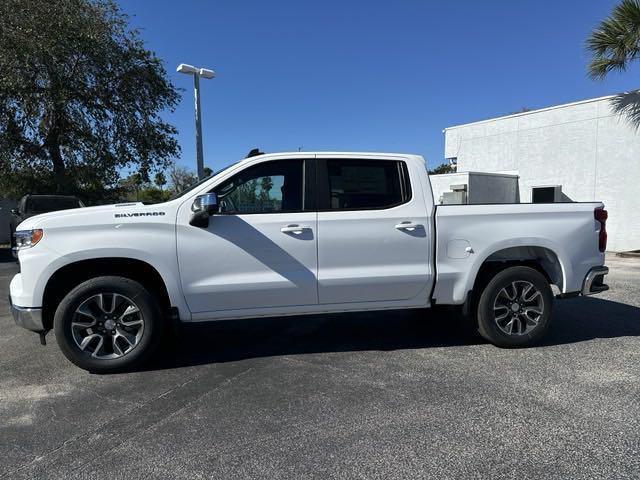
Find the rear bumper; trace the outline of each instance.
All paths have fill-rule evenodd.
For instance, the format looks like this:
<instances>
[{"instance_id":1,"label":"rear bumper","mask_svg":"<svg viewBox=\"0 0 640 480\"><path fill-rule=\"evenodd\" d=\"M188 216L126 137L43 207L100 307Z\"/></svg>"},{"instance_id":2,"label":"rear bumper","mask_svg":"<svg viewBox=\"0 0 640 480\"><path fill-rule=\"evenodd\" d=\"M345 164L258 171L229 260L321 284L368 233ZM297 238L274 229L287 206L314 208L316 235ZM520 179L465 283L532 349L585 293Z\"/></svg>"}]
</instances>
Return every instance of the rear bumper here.
<instances>
[{"instance_id":1,"label":"rear bumper","mask_svg":"<svg viewBox=\"0 0 640 480\"><path fill-rule=\"evenodd\" d=\"M42 332L45 330L42 318L42 308L30 308L20 307L12 304L11 297L9 297L9 301L12 315L16 324L28 330L35 332Z\"/></svg>"},{"instance_id":2,"label":"rear bumper","mask_svg":"<svg viewBox=\"0 0 640 480\"><path fill-rule=\"evenodd\" d=\"M593 295L608 290L609 286L604 283L604 276L608 274L609 268L605 266L591 268L584 279L581 294L584 295Z\"/></svg>"}]
</instances>

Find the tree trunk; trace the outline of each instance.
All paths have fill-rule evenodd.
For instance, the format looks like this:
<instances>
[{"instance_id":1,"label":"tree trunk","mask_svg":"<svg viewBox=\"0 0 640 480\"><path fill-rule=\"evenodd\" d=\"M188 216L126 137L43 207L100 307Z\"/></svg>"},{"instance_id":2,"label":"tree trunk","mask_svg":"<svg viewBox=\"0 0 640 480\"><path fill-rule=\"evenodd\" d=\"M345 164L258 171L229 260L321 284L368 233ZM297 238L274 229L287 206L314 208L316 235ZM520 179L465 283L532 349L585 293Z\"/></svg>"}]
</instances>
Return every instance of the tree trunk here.
<instances>
[{"instance_id":1,"label":"tree trunk","mask_svg":"<svg viewBox=\"0 0 640 480\"><path fill-rule=\"evenodd\" d=\"M50 115L51 123L45 141L45 146L53 165L53 175L57 194L66 194L68 189L68 182L66 176L66 169L61 150L60 139L60 135L63 130L61 124L61 108L56 105Z\"/></svg>"},{"instance_id":2,"label":"tree trunk","mask_svg":"<svg viewBox=\"0 0 640 480\"><path fill-rule=\"evenodd\" d=\"M68 188L66 175L66 168L62 157L61 150L58 140L56 138L50 142L47 142L47 149L53 165L53 172L56 189L56 194L66 194Z\"/></svg>"}]
</instances>

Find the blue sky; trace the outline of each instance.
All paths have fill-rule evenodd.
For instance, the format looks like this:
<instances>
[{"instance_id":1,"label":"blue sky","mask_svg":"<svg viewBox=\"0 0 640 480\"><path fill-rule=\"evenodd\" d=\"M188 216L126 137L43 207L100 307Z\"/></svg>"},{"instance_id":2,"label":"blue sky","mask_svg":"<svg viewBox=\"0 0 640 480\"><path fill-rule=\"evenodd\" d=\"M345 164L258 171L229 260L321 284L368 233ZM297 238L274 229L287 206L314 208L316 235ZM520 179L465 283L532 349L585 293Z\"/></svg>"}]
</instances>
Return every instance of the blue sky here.
<instances>
[{"instance_id":1,"label":"blue sky","mask_svg":"<svg viewBox=\"0 0 640 480\"><path fill-rule=\"evenodd\" d=\"M182 154L179 163L195 168L192 78L175 72L176 65L183 62L215 69L218 77L202 82L203 132L205 164L217 170L244 156L254 146L264 151L319 150L391 151L423 154L431 167L443 162L444 127L512 113L524 107L536 108L619 92L640 86L640 69L636 67L624 74L616 74L602 82L593 82L584 75L588 57L583 44L588 34L610 12L616 0L526 1L522 0L446 1L390 0L386 1L290 0L145 1L121 0L121 5L150 48L163 60L174 84L185 89L179 109L164 116L178 128Z\"/></svg>"}]
</instances>

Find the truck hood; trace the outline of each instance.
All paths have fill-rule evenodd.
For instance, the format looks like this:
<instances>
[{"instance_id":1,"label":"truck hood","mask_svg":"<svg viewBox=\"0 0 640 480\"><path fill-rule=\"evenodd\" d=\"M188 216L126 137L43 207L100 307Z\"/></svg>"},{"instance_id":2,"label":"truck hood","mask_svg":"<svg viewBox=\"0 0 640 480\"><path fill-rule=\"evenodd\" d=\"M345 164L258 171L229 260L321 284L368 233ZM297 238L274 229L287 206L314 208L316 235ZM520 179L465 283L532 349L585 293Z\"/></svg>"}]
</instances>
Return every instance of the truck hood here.
<instances>
[{"instance_id":1,"label":"truck hood","mask_svg":"<svg viewBox=\"0 0 640 480\"><path fill-rule=\"evenodd\" d=\"M139 202L127 203L63 210L36 215L28 218L18 225L17 230L28 230L50 226L58 227L61 226L74 226L86 224L94 224L96 219L100 219L100 223L104 223L108 219L112 219L115 224L117 221L116 213L124 213L131 214L140 213L145 213L162 210L164 204L154 205L145 205Z\"/></svg>"}]
</instances>

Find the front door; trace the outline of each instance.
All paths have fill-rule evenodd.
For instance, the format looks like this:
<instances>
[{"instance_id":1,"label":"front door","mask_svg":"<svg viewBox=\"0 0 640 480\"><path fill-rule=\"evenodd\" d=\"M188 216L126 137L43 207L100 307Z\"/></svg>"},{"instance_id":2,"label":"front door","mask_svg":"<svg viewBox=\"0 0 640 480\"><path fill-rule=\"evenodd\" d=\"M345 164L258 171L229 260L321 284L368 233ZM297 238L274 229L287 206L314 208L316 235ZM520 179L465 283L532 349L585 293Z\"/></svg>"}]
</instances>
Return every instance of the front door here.
<instances>
[{"instance_id":1,"label":"front door","mask_svg":"<svg viewBox=\"0 0 640 480\"><path fill-rule=\"evenodd\" d=\"M183 290L188 305L194 315L216 312L245 311L239 313L250 315L250 309L274 307L317 305L317 213L309 200L312 196L305 186L312 186L304 180L309 177L313 159L267 161L249 166L215 188L220 206L220 214L211 216L208 229L190 226L181 215L178 222L177 246Z\"/></svg>"}]
</instances>

